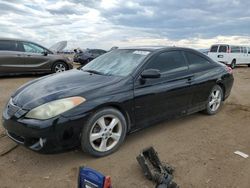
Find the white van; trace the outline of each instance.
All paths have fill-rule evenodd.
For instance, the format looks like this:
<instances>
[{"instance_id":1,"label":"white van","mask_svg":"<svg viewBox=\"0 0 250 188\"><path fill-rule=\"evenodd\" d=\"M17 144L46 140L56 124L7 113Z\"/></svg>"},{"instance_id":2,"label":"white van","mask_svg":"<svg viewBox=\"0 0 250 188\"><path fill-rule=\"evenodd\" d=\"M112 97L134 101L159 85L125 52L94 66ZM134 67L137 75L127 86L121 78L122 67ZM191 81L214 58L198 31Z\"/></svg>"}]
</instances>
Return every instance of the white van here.
<instances>
[{"instance_id":1,"label":"white van","mask_svg":"<svg viewBox=\"0 0 250 188\"><path fill-rule=\"evenodd\" d=\"M212 45L208 54L208 56L214 60L225 64L231 66L231 68L235 68L236 65L248 65L249 68L250 66L250 47L242 46L231 45L223 44L215 44L217 45Z\"/></svg>"}]
</instances>

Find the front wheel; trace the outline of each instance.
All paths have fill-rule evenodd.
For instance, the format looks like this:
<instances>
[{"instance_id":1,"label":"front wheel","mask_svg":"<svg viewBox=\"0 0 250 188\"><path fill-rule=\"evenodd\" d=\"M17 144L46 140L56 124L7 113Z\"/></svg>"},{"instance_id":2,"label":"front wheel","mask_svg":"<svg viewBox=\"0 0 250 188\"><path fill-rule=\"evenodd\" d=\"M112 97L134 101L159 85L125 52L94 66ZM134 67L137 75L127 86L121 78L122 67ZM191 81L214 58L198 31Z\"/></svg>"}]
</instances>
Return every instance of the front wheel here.
<instances>
[{"instance_id":1,"label":"front wheel","mask_svg":"<svg viewBox=\"0 0 250 188\"><path fill-rule=\"evenodd\" d=\"M66 64L67 63L61 62L57 62L53 65L52 70L52 72L55 73L63 72L67 70L68 70L68 68Z\"/></svg>"},{"instance_id":2,"label":"front wheel","mask_svg":"<svg viewBox=\"0 0 250 188\"><path fill-rule=\"evenodd\" d=\"M205 111L205 113L211 115L216 114L219 110L221 106L223 99L223 92L222 88L218 85L215 85L211 91L209 96Z\"/></svg>"},{"instance_id":3,"label":"front wheel","mask_svg":"<svg viewBox=\"0 0 250 188\"><path fill-rule=\"evenodd\" d=\"M104 108L104 109L97 111L89 120L83 128L81 136L81 146L84 151L93 156L98 157L102 157L110 154L114 152L121 145L124 140L126 135L127 129L126 121L122 113L115 109L111 108Z\"/></svg>"},{"instance_id":4,"label":"front wheel","mask_svg":"<svg viewBox=\"0 0 250 188\"><path fill-rule=\"evenodd\" d=\"M231 63L231 65L230 65L233 70L236 66L236 60L234 59Z\"/></svg>"}]
</instances>

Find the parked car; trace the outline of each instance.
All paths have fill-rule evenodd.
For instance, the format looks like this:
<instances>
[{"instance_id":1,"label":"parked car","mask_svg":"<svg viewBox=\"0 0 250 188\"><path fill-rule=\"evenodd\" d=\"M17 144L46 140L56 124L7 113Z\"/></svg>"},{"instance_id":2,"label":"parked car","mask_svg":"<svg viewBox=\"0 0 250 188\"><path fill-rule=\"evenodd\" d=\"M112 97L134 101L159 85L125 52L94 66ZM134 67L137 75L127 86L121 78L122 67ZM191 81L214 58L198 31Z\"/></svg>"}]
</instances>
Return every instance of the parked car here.
<instances>
[{"instance_id":1,"label":"parked car","mask_svg":"<svg viewBox=\"0 0 250 188\"><path fill-rule=\"evenodd\" d=\"M74 62L77 62L81 64L81 65L85 65L94 59L101 55L105 54L107 51L99 49L89 49L75 53L74 60Z\"/></svg>"},{"instance_id":2,"label":"parked car","mask_svg":"<svg viewBox=\"0 0 250 188\"><path fill-rule=\"evenodd\" d=\"M250 48L245 46L237 46L225 44L215 44L217 45L212 45L208 54L208 56L214 60L225 64L229 66L231 66L231 68L235 68L236 65L248 65L249 68L250 66Z\"/></svg>"},{"instance_id":3,"label":"parked car","mask_svg":"<svg viewBox=\"0 0 250 188\"><path fill-rule=\"evenodd\" d=\"M33 42L22 40L10 39L0 38L0 75L17 74L41 73L51 73L62 72L73 68L68 58L53 53L53 52L42 46Z\"/></svg>"},{"instance_id":4,"label":"parked car","mask_svg":"<svg viewBox=\"0 0 250 188\"><path fill-rule=\"evenodd\" d=\"M210 115L217 114L223 102L229 96L233 83L232 69L220 63L215 62L205 55L192 49L172 47L166 48L131 48L114 50L95 59L82 68L71 70L61 74L50 75L30 82L18 89L11 97L3 113L3 125L11 139L33 150L41 152L51 152L63 148L71 148L80 144L84 151L94 156L104 156L112 153L121 145L127 134L164 120L203 111Z\"/></svg>"}]
</instances>

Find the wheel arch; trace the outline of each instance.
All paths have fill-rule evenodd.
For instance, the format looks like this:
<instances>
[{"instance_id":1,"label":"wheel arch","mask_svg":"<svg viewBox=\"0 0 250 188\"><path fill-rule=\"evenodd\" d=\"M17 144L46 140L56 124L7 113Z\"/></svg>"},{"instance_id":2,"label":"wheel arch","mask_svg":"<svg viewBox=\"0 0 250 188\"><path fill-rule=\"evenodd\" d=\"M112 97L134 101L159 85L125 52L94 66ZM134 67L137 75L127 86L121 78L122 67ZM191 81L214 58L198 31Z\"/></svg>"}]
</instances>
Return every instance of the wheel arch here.
<instances>
[{"instance_id":1,"label":"wheel arch","mask_svg":"<svg viewBox=\"0 0 250 188\"><path fill-rule=\"evenodd\" d=\"M224 83L223 84L222 80L219 80L215 83L222 88L223 92L223 102L225 99L225 93L226 91Z\"/></svg>"},{"instance_id":2,"label":"wheel arch","mask_svg":"<svg viewBox=\"0 0 250 188\"><path fill-rule=\"evenodd\" d=\"M117 103L104 103L106 104L102 104L98 106L94 109L95 112L101 109L106 108L113 108L117 110L122 113L122 114L125 118L127 125L127 134L130 131L131 127L131 115L123 108L121 104Z\"/></svg>"},{"instance_id":3,"label":"wheel arch","mask_svg":"<svg viewBox=\"0 0 250 188\"><path fill-rule=\"evenodd\" d=\"M57 60L52 63L51 67L51 71L53 71L53 69L56 64L56 63L60 63L60 62L64 63L67 67L68 71L69 70L69 66L66 61L59 59L61 60Z\"/></svg>"},{"instance_id":4,"label":"wheel arch","mask_svg":"<svg viewBox=\"0 0 250 188\"><path fill-rule=\"evenodd\" d=\"M231 62L231 63L235 61L235 63L237 63L237 59L235 58L233 58Z\"/></svg>"}]
</instances>

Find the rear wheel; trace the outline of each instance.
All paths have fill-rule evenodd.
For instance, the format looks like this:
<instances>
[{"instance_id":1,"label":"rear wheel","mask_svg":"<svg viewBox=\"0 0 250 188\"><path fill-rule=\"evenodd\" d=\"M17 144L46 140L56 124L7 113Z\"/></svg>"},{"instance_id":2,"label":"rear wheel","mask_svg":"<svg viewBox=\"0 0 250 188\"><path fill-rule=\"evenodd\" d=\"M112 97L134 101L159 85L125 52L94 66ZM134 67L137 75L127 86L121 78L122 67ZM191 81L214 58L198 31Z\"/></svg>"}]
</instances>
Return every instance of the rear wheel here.
<instances>
[{"instance_id":1,"label":"rear wheel","mask_svg":"<svg viewBox=\"0 0 250 188\"><path fill-rule=\"evenodd\" d=\"M205 110L205 114L206 113L210 115L216 114L219 110L221 106L223 99L223 92L222 88L218 85L215 85L211 91L208 99L207 105Z\"/></svg>"},{"instance_id":2,"label":"rear wheel","mask_svg":"<svg viewBox=\"0 0 250 188\"><path fill-rule=\"evenodd\" d=\"M67 67L66 63L62 62L57 62L53 65L52 70L52 72L55 73L63 72L67 70L68 70L68 65Z\"/></svg>"},{"instance_id":3,"label":"rear wheel","mask_svg":"<svg viewBox=\"0 0 250 188\"><path fill-rule=\"evenodd\" d=\"M108 155L114 152L121 145L125 138L127 129L126 121L122 113L115 109L111 108L106 108L96 112L89 120L83 128L81 136L81 146L83 150L89 154L96 157L100 157Z\"/></svg>"},{"instance_id":4,"label":"rear wheel","mask_svg":"<svg viewBox=\"0 0 250 188\"><path fill-rule=\"evenodd\" d=\"M236 66L236 60L234 59L231 63L231 67L233 70Z\"/></svg>"}]
</instances>

